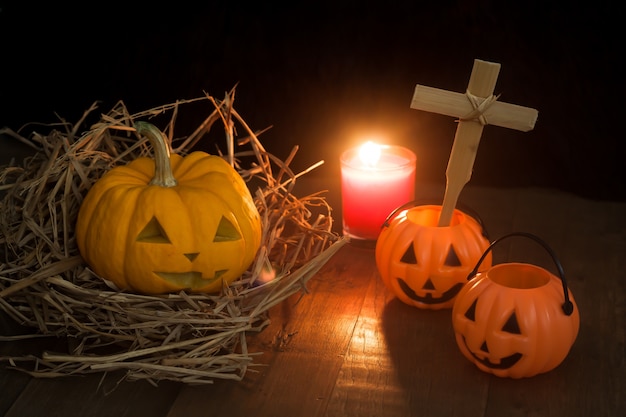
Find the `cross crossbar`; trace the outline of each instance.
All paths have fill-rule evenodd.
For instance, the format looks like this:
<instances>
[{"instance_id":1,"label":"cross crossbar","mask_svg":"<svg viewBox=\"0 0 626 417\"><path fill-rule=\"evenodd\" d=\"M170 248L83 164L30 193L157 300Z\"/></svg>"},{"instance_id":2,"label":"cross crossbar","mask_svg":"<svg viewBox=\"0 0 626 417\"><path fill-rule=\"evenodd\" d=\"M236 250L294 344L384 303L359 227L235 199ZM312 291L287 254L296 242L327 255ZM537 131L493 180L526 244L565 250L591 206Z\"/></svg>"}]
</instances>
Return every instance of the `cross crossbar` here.
<instances>
[{"instance_id":1,"label":"cross crossbar","mask_svg":"<svg viewBox=\"0 0 626 417\"><path fill-rule=\"evenodd\" d=\"M533 129L538 115L537 110L516 105L499 102L493 94L500 68L500 64L475 59L466 94L462 94L419 85L416 86L411 105L413 109L438 113L459 118L456 132L446 172L446 189L438 226L449 226L461 191L471 177L474 163L484 125L491 124L526 132Z\"/></svg>"},{"instance_id":2,"label":"cross crossbar","mask_svg":"<svg viewBox=\"0 0 626 417\"><path fill-rule=\"evenodd\" d=\"M414 94L411 104L411 109L421 110L440 114L458 118L462 118L471 113L474 109L466 94L454 92L436 88L421 85L417 85ZM490 125L508 128L524 132L528 132L534 128L538 115L538 110L513 104L496 101L487 108L483 114Z\"/></svg>"}]
</instances>

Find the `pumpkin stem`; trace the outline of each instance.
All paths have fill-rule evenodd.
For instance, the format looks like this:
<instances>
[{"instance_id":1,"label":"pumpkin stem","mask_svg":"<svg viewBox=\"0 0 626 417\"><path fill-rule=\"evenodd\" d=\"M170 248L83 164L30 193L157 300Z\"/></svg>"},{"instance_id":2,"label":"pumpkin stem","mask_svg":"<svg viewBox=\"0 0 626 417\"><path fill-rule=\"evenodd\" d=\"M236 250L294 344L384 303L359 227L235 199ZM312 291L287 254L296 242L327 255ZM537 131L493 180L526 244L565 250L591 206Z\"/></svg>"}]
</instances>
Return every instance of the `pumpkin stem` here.
<instances>
[{"instance_id":1,"label":"pumpkin stem","mask_svg":"<svg viewBox=\"0 0 626 417\"><path fill-rule=\"evenodd\" d=\"M134 126L139 134L147 137L154 151L155 165L155 175L149 184L165 187L173 187L178 184L173 174L170 163L170 149L165 135L156 127L150 123L142 121L136 121Z\"/></svg>"}]
</instances>

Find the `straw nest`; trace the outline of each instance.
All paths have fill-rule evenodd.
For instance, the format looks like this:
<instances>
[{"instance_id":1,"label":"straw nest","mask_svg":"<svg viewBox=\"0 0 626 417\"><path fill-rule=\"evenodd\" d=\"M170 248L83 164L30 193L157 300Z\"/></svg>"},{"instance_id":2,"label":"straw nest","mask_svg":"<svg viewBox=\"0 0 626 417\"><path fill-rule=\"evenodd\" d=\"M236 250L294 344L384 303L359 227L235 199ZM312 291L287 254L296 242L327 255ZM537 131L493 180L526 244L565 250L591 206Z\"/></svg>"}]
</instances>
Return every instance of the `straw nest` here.
<instances>
[{"instance_id":1,"label":"straw nest","mask_svg":"<svg viewBox=\"0 0 626 417\"><path fill-rule=\"evenodd\" d=\"M60 124L64 128L44 135L35 133L26 138L12 132L7 132L38 151L18 165L0 167L0 191L4 194L0 204L0 306L8 316L29 329L26 334L0 337L4 342L51 336L67 340L67 352L3 357L8 366L38 377L53 377L123 370L123 379L148 381L154 384L161 380L172 380L190 384L210 383L217 379L242 379L259 352L249 352L246 339L251 332L260 332L269 322L268 309L306 288L306 283L346 241L332 232L331 210L322 192L298 198L292 193L297 179L323 162L297 174L288 167L297 149L284 161L267 152L258 138L233 107L234 89L221 101L207 95L158 107L132 115L121 101L83 134L78 132L96 106L90 108L76 125ZM132 126L134 120L155 120L166 119L165 131L174 152L185 155L217 125L226 137L227 153L216 152L228 160L247 182L252 192L263 223L262 243L254 262L244 274L219 294L193 294L184 292L159 296L148 296L119 291L94 274L81 258L74 237L74 226L80 204L87 191L107 170L151 153L146 139L139 137ZM200 104L208 115L190 135L176 139L174 129L179 112L192 103ZM238 128L246 134L236 139ZM270 280L261 279L269 273L275 277Z\"/></svg>"}]
</instances>

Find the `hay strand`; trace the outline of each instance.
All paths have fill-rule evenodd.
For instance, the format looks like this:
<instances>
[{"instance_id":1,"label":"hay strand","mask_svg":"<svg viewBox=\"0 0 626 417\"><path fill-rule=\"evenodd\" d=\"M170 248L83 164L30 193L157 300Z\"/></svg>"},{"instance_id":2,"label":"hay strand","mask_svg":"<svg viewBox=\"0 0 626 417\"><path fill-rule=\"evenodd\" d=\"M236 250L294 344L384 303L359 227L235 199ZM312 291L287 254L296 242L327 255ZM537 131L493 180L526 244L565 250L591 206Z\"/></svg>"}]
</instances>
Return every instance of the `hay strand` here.
<instances>
[{"instance_id":1,"label":"hay strand","mask_svg":"<svg viewBox=\"0 0 626 417\"><path fill-rule=\"evenodd\" d=\"M0 204L0 307L10 318L32 330L28 335L0 336L0 341L9 342L50 336L67 338L67 352L5 357L0 359L11 367L38 377L54 377L123 370L127 380L145 380L154 384L161 380L172 380L190 384L208 384L217 379L241 379L254 363L253 359L259 352L248 352L246 338L249 333L262 331L269 323L268 310L298 292L305 291L307 282L346 241L332 232L332 210L321 192L299 198L292 194L296 179L320 166L320 162L299 173L294 173L289 166L295 155L296 147L284 162L266 151L256 135L235 110L234 89L221 101L207 95L191 100L179 101L133 114L120 101L84 133L79 135L80 127L61 124L65 129L25 138L14 132L11 136L38 151L18 166L11 165L0 169L0 189L4 194ZM261 183L253 193L263 224L261 247L248 271L218 294L181 293L151 296L122 292L90 270L78 253L74 237L74 225L82 199L93 184L108 170L150 153L150 148L132 127L137 120L164 116L170 116L165 131L175 153L184 155L207 136L216 122L221 122L226 139L227 154L223 155L249 184ZM174 130L176 119L182 109L191 104L209 107L209 114L188 137L176 138ZM244 138L235 138L235 126L242 127L246 134ZM81 118L79 125L97 108L93 105Z\"/></svg>"}]
</instances>

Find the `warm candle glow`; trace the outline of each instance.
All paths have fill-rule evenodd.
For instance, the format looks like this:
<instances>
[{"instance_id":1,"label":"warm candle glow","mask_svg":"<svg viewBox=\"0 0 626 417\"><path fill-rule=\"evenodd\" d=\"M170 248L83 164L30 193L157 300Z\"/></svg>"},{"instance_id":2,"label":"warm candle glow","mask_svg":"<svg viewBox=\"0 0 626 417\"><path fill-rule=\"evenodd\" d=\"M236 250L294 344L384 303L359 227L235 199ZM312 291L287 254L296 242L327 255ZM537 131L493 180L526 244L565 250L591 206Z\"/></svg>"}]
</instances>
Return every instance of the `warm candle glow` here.
<instances>
[{"instance_id":1,"label":"warm candle glow","mask_svg":"<svg viewBox=\"0 0 626 417\"><path fill-rule=\"evenodd\" d=\"M383 224L389 214L398 207L413 200L415 189L415 154L408 149L399 146L379 145L371 140L358 147L345 151L341 157L342 199L343 228L345 234L356 240L376 240Z\"/></svg>"},{"instance_id":2,"label":"warm candle glow","mask_svg":"<svg viewBox=\"0 0 626 417\"><path fill-rule=\"evenodd\" d=\"M381 153L381 146L371 141L368 141L362 145L359 149L359 157L362 162L367 166L371 167L375 167L380 159Z\"/></svg>"},{"instance_id":3,"label":"warm candle glow","mask_svg":"<svg viewBox=\"0 0 626 417\"><path fill-rule=\"evenodd\" d=\"M276 271L272 266L268 265L264 266L263 266L261 270L257 279L258 282L264 284L269 282L275 279L276 275Z\"/></svg>"}]
</instances>

